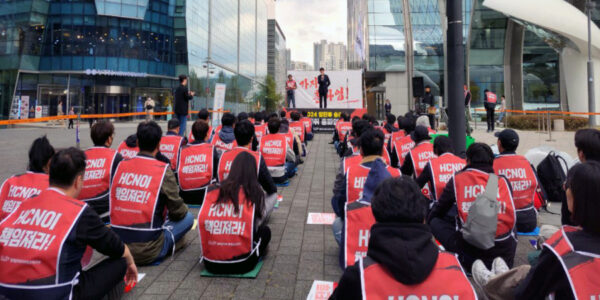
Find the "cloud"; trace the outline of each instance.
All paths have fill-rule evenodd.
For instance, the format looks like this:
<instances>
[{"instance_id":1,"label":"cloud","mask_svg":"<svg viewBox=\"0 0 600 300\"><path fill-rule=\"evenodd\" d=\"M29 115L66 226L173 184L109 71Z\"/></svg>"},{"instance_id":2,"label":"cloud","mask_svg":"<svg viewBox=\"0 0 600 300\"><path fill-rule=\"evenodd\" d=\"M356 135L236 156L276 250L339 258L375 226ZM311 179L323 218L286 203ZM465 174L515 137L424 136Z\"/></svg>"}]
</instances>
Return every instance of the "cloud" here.
<instances>
[{"instance_id":1,"label":"cloud","mask_svg":"<svg viewBox=\"0 0 600 300\"><path fill-rule=\"evenodd\" d=\"M276 18L286 38L286 47L291 49L292 60L303 61L313 65L313 43L325 39L331 42L340 42L347 43L347 0L278 0L275 2L276 8Z\"/></svg>"}]
</instances>

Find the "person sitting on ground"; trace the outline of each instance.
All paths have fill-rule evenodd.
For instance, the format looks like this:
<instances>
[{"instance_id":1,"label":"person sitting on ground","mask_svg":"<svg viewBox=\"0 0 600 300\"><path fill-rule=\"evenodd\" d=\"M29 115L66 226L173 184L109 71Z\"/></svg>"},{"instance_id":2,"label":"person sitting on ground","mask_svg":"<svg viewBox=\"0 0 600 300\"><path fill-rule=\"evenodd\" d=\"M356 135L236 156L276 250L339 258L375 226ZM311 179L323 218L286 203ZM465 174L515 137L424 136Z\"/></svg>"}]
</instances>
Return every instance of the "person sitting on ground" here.
<instances>
[{"instance_id":1,"label":"person sitting on ground","mask_svg":"<svg viewBox=\"0 0 600 300\"><path fill-rule=\"evenodd\" d=\"M534 199L539 187L536 171L528 160L523 156L515 154L519 143L519 136L513 129L505 129L494 134L498 137L497 144L500 155L494 159L494 169L496 174L505 176L511 184L516 212L516 227L518 232L531 232L535 230L537 226L537 212L534 206Z\"/></svg>"},{"instance_id":2,"label":"person sitting on ground","mask_svg":"<svg viewBox=\"0 0 600 300\"><path fill-rule=\"evenodd\" d=\"M418 125L410 135L415 144L405 157L404 162L401 167L401 170L404 175L413 176L416 178L421 174L425 166L429 160L435 157L433 150L433 144L430 143L431 137L430 137L426 127Z\"/></svg>"},{"instance_id":3,"label":"person sitting on ground","mask_svg":"<svg viewBox=\"0 0 600 300\"><path fill-rule=\"evenodd\" d=\"M313 139L314 135L312 119L308 117L308 112L304 110L302 112L302 116L301 120L304 124L306 129L306 139L307 141L311 141Z\"/></svg>"},{"instance_id":4,"label":"person sitting on ground","mask_svg":"<svg viewBox=\"0 0 600 300\"><path fill-rule=\"evenodd\" d=\"M581 129L576 132L574 138L574 143L577 149L578 158L580 162L595 161L600 161L600 131L596 129L584 128L586 129ZM567 208L566 202L563 202L561 206L561 225L574 225L571 218L571 214Z\"/></svg>"},{"instance_id":5,"label":"person sitting on ground","mask_svg":"<svg viewBox=\"0 0 600 300\"><path fill-rule=\"evenodd\" d=\"M112 181L110 191L110 222L113 229L130 248L137 264L144 265L159 262L173 251L176 245L193 226L193 217L179 195L179 188L174 174L169 165L156 159L162 134L160 126L153 121L139 123L136 134L140 151L136 157L120 163ZM140 197L144 197L145 201L137 201Z\"/></svg>"},{"instance_id":6,"label":"person sitting on ground","mask_svg":"<svg viewBox=\"0 0 600 300\"><path fill-rule=\"evenodd\" d=\"M267 125L264 119L265 115L261 112L254 113L255 119L254 125L255 129L255 135L258 143L260 143L260 139L266 134L267 129Z\"/></svg>"},{"instance_id":7,"label":"person sitting on ground","mask_svg":"<svg viewBox=\"0 0 600 300\"><path fill-rule=\"evenodd\" d=\"M76 199L82 187L86 165L84 152L72 147L60 151L51 159L49 169L49 187L39 195L24 202L0 224L2 235L0 239L0 257L9 259L0 259L0 295L10 299L102 299L107 293L116 296L122 294L124 287L123 280L130 284L137 281L137 269L129 249L113 231L102 222L97 214L91 207ZM87 270L82 270L81 261L87 245L109 257ZM35 241L30 239L31 233L37 237ZM45 237L44 241L36 242L40 237ZM26 232L25 236L17 232Z\"/></svg>"},{"instance_id":8,"label":"person sitting on ground","mask_svg":"<svg viewBox=\"0 0 600 300\"><path fill-rule=\"evenodd\" d=\"M130 135L118 146L117 151L124 159L130 159L136 156L139 151L139 149L137 145L137 138L136 134L131 134L133 135Z\"/></svg>"},{"instance_id":9,"label":"person sitting on ground","mask_svg":"<svg viewBox=\"0 0 600 300\"><path fill-rule=\"evenodd\" d=\"M300 142L299 140L289 128L289 122L286 116L286 111L281 111L279 116L280 120L280 126L279 133L286 134L288 142L296 157L295 165L302 163L304 163L300 157Z\"/></svg>"},{"instance_id":10,"label":"person sitting on ground","mask_svg":"<svg viewBox=\"0 0 600 300\"><path fill-rule=\"evenodd\" d=\"M360 155L359 146L359 139L360 135L368 129L373 129L372 125L367 121L362 120L358 119L352 123L352 128L351 132L346 137L347 142L340 145L343 154L342 159L343 161L347 157L356 155Z\"/></svg>"},{"instance_id":11,"label":"person sitting on ground","mask_svg":"<svg viewBox=\"0 0 600 300\"><path fill-rule=\"evenodd\" d=\"M352 124L350 121L350 116L346 113L345 112L341 114L341 121L337 122L335 127L333 139L335 148L336 148L341 157L340 149L340 145L346 141L346 136L352 128Z\"/></svg>"},{"instance_id":12,"label":"person sitting on ground","mask_svg":"<svg viewBox=\"0 0 600 300\"><path fill-rule=\"evenodd\" d=\"M180 122L176 117L168 121L167 126L168 130L165 135L161 138L159 151L166 157L169 159L170 166L173 171L177 171L177 165L181 148L188 143L187 137L182 137L178 135L180 127Z\"/></svg>"},{"instance_id":13,"label":"person sitting on ground","mask_svg":"<svg viewBox=\"0 0 600 300\"><path fill-rule=\"evenodd\" d=\"M387 144L385 145L387 148L388 153L392 153L392 148L394 143L407 135L407 133L405 129L406 123L406 118L402 116L398 116L397 118L398 130L395 132L393 132Z\"/></svg>"},{"instance_id":14,"label":"person sitting on ground","mask_svg":"<svg viewBox=\"0 0 600 300\"><path fill-rule=\"evenodd\" d=\"M433 241L429 227L424 222L426 214L427 204L418 187L410 177L404 176L396 178L389 178L380 183L376 189L371 201L371 208L376 223L371 227L368 245L367 256L345 270L330 299L386 299L390 298L411 299L417 295L430 299L434 295L443 299L442 295L451 295L459 299L477 299L474 291L455 256L451 253L440 251Z\"/></svg>"},{"instance_id":15,"label":"person sitting on ground","mask_svg":"<svg viewBox=\"0 0 600 300\"><path fill-rule=\"evenodd\" d=\"M233 128L236 122L236 118L233 114L229 113L224 113L221 119L221 124L222 126L217 135L216 132L211 142L215 147L220 154L226 151L231 149L236 146L235 141L235 137L233 132Z\"/></svg>"},{"instance_id":16,"label":"person sitting on ground","mask_svg":"<svg viewBox=\"0 0 600 300\"><path fill-rule=\"evenodd\" d=\"M27 199L40 194L44 190L49 186L48 176L50 160L56 152L45 135L34 140L29 150L28 154L29 160L27 170L24 174L14 175L3 182L0 188L0 222L13 211L17 209L21 203ZM19 190L23 192L10 192Z\"/></svg>"},{"instance_id":17,"label":"person sitting on ground","mask_svg":"<svg viewBox=\"0 0 600 300\"><path fill-rule=\"evenodd\" d=\"M79 194L78 199L84 202L94 209L101 217L109 211L109 192L110 182L115 173L117 166L124 158L115 150L110 148L114 138L114 126L110 121L100 120L93 125L90 131L91 138L95 146L85 151L86 159L86 167L82 189Z\"/></svg>"},{"instance_id":18,"label":"person sitting on ground","mask_svg":"<svg viewBox=\"0 0 600 300\"><path fill-rule=\"evenodd\" d=\"M402 125L407 135L399 139L390 145L390 156L391 160L390 165L396 167L401 167L403 164L406 156L410 150L414 147L415 143L410 134L415 130L415 119L408 117L404 117L403 123Z\"/></svg>"},{"instance_id":19,"label":"person sitting on ground","mask_svg":"<svg viewBox=\"0 0 600 300\"><path fill-rule=\"evenodd\" d=\"M304 124L301 120L301 114L295 111L290 114L292 121L289 125L289 128L293 130L294 135L298 136L302 145L306 143L306 134L307 130Z\"/></svg>"},{"instance_id":20,"label":"person sitting on ground","mask_svg":"<svg viewBox=\"0 0 600 300\"><path fill-rule=\"evenodd\" d=\"M511 187L507 179L503 176L498 176L498 189L497 196L498 206L502 208L497 217L495 245L488 249L482 249L467 242L464 238L460 229L467 221L470 207L475 201L477 196L484 192L490 174L494 174L493 165L493 152L488 145L481 143L474 143L467 150L467 164L465 168L457 173L450 179L438 200L433 207L428 218L428 222L436 239L443 245L446 250L457 253L462 264L467 269L471 269L472 262L480 258L487 266L491 266L493 259L499 256L503 258L509 266L513 265L517 242L515 234L515 209L513 204Z\"/></svg>"},{"instance_id":21,"label":"person sitting on ground","mask_svg":"<svg viewBox=\"0 0 600 300\"><path fill-rule=\"evenodd\" d=\"M569 171L565 185L568 209L571 213L572 222L579 227L565 225L544 243L538 262L535 266L523 265L510 270L500 257L495 260L491 271L480 261L476 261L473 265L473 276L476 283L481 286L490 299L545 299L551 297L555 299L596 299L600 292L600 224L600 204L597 197L600 192L600 162L591 160L584 163L573 166Z\"/></svg>"},{"instance_id":22,"label":"person sitting on ground","mask_svg":"<svg viewBox=\"0 0 600 300\"><path fill-rule=\"evenodd\" d=\"M202 250L202 259L204 266L209 272L217 274L241 274L246 273L254 269L261 258L265 256L271 237L271 232L268 226L263 222L265 215L265 195L258 182L255 156L245 151L237 155L232 164L231 171L226 179L219 184L209 187L198 216L199 232ZM244 228L248 230L239 230L235 232L219 230L218 224L226 223L233 223L232 228Z\"/></svg>"},{"instance_id":23,"label":"person sitting on ground","mask_svg":"<svg viewBox=\"0 0 600 300\"><path fill-rule=\"evenodd\" d=\"M421 116L416 119L415 126L422 126L426 127L429 133L432 134L436 134L436 131L429 126L431 126L430 121L430 119L426 116Z\"/></svg>"},{"instance_id":24,"label":"person sitting on ground","mask_svg":"<svg viewBox=\"0 0 600 300\"><path fill-rule=\"evenodd\" d=\"M261 139L260 152L264 160L273 179L276 183L283 184L295 175L296 161L296 156L290 146L286 139L286 135L279 132L281 121L277 118L271 118L268 122L268 126L269 134L266 135Z\"/></svg>"},{"instance_id":25,"label":"person sitting on ground","mask_svg":"<svg viewBox=\"0 0 600 300\"><path fill-rule=\"evenodd\" d=\"M341 235L343 226L344 208L346 203L351 203L360 200L364 185L370 169L374 164L376 160L380 160L384 162L382 157L384 136L380 130L370 129L361 134L359 141L359 146L362 159L359 165L355 165L348 168L343 177L336 178L333 190L333 196L331 200L332 207L337 216L332 226L333 233L336 240L340 245L341 241ZM400 175L398 169L387 166L387 171L395 177Z\"/></svg>"},{"instance_id":26,"label":"person sitting on ground","mask_svg":"<svg viewBox=\"0 0 600 300\"><path fill-rule=\"evenodd\" d=\"M466 160L453 154L454 150L451 140L446 136L441 135L435 138L433 146L433 152L437 157L430 160L416 180L417 183L422 189L427 183L431 190L431 199L434 202L439 199L446 185L452 176L457 172L463 169L466 165Z\"/></svg>"},{"instance_id":27,"label":"person sitting on ground","mask_svg":"<svg viewBox=\"0 0 600 300\"><path fill-rule=\"evenodd\" d=\"M210 127L204 120L199 119L194 122L191 131L194 137L194 141L182 148L178 165L177 177L180 189L179 193L186 204L191 204L195 205L202 204L206 189L217 176L217 168L219 160L219 154L213 145L208 142Z\"/></svg>"},{"instance_id":28,"label":"person sitting on ground","mask_svg":"<svg viewBox=\"0 0 600 300\"><path fill-rule=\"evenodd\" d=\"M279 116L281 121L280 132L283 133L287 133L289 130L289 122L287 118L287 114L286 111L282 111L284 110L280 111Z\"/></svg>"},{"instance_id":29,"label":"person sitting on ground","mask_svg":"<svg viewBox=\"0 0 600 300\"><path fill-rule=\"evenodd\" d=\"M207 123L209 127L208 134L208 138L209 142L212 137L213 133L213 129L211 125L210 124L210 114L207 109L202 109L197 113L197 118L198 120L202 120ZM190 143L194 142L194 137L192 131L190 131L188 138L188 143Z\"/></svg>"},{"instance_id":30,"label":"person sitting on ground","mask_svg":"<svg viewBox=\"0 0 600 300\"><path fill-rule=\"evenodd\" d=\"M249 120L250 124L253 124L254 121L250 121L249 114L245 112L240 112L237 117L237 119L236 124L240 122L245 120ZM252 143L250 149L253 151L258 151L258 145L259 147L257 135L253 134L253 138L251 142Z\"/></svg>"},{"instance_id":31,"label":"person sitting on ground","mask_svg":"<svg viewBox=\"0 0 600 300\"><path fill-rule=\"evenodd\" d=\"M277 200L277 188L266 164L260 153L250 150L250 146L254 138L254 127L248 120L244 120L237 123L234 132L237 144L240 145L225 153L224 152L219 161L218 168L218 178L219 182L223 182L227 177L231 169L232 164L234 160L240 153L245 152L252 154L254 156L257 163L258 173L258 181L267 195L266 199L264 216L268 217L271 213Z\"/></svg>"},{"instance_id":32,"label":"person sitting on ground","mask_svg":"<svg viewBox=\"0 0 600 300\"><path fill-rule=\"evenodd\" d=\"M392 134L398 131L398 128L394 126L396 119L395 115L391 114L387 114L386 117L386 121L383 127L381 127L384 133L385 137L384 145L388 144L392 136Z\"/></svg>"}]
</instances>

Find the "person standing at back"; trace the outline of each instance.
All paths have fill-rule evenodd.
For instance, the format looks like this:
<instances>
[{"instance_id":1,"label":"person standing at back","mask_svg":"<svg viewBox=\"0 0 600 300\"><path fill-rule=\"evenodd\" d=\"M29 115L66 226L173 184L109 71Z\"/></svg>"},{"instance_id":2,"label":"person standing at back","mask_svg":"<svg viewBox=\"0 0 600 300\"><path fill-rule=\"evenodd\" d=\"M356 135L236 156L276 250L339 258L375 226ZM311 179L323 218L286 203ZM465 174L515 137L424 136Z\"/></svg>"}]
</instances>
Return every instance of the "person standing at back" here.
<instances>
[{"instance_id":1,"label":"person standing at back","mask_svg":"<svg viewBox=\"0 0 600 300\"><path fill-rule=\"evenodd\" d=\"M319 99L319 107L322 108L327 108L327 100L328 88L331 84L329 77L325 74L325 70L322 66L320 69L320 74L318 77L318 81L319 89L318 87Z\"/></svg>"},{"instance_id":2,"label":"person standing at back","mask_svg":"<svg viewBox=\"0 0 600 300\"><path fill-rule=\"evenodd\" d=\"M187 87L188 79L187 75L180 75L179 78L180 85L178 87L175 92L175 114L177 118L180 122L179 136L185 136L189 103L195 94L193 91L189 91Z\"/></svg>"},{"instance_id":3,"label":"person standing at back","mask_svg":"<svg viewBox=\"0 0 600 300\"><path fill-rule=\"evenodd\" d=\"M487 89L485 89L484 92L484 107L486 111L487 128L487 132L491 132L494 131L495 127L495 120L494 122L495 114L495 108L497 99L495 94Z\"/></svg>"},{"instance_id":4,"label":"person standing at back","mask_svg":"<svg viewBox=\"0 0 600 300\"><path fill-rule=\"evenodd\" d=\"M386 99L385 101L384 108L386 116L390 114L391 114L391 110L392 106L389 99Z\"/></svg>"},{"instance_id":5,"label":"person standing at back","mask_svg":"<svg viewBox=\"0 0 600 300\"><path fill-rule=\"evenodd\" d=\"M297 85L291 74L289 76L288 74L288 79L286 82L286 88L287 102L288 108L294 108L296 107L295 100L295 90L297 89Z\"/></svg>"}]
</instances>

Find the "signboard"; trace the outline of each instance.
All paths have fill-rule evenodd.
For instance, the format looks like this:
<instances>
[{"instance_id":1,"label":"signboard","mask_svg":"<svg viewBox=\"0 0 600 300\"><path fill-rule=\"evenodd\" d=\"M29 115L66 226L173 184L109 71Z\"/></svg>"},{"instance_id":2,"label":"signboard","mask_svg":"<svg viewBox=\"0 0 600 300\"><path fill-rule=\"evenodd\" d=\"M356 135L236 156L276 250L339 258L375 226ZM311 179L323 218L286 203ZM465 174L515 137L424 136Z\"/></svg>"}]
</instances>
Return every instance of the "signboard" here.
<instances>
[{"instance_id":1,"label":"signboard","mask_svg":"<svg viewBox=\"0 0 600 300\"><path fill-rule=\"evenodd\" d=\"M11 107L9 115L9 119L27 119L29 115L29 96L14 96L11 105Z\"/></svg>"},{"instance_id":2,"label":"signboard","mask_svg":"<svg viewBox=\"0 0 600 300\"><path fill-rule=\"evenodd\" d=\"M40 118L42 117L42 113L43 111L42 106L38 105L36 106L35 107L35 118Z\"/></svg>"},{"instance_id":3,"label":"signboard","mask_svg":"<svg viewBox=\"0 0 600 300\"><path fill-rule=\"evenodd\" d=\"M21 96L20 113L20 119L28 119L29 117L29 110L30 106L29 105L29 100L30 98L31 97L23 95L25 96Z\"/></svg>"},{"instance_id":4,"label":"signboard","mask_svg":"<svg viewBox=\"0 0 600 300\"><path fill-rule=\"evenodd\" d=\"M366 109L321 109L315 108L317 109L300 109L307 112L307 117L311 118L313 125L313 130L316 132L333 132L335 129L335 124L340 118L342 113L346 113L352 117L356 115L360 117L366 113ZM290 112L295 110L291 109Z\"/></svg>"},{"instance_id":5,"label":"signboard","mask_svg":"<svg viewBox=\"0 0 600 300\"><path fill-rule=\"evenodd\" d=\"M213 110L224 110L225 98L226 88L226 84L220 83L216 83L213 104ZM218 113L214 113L212 114L213 118L212 121L213 127L215 127L219 125L223 113L218 111Z\"/></svg>"},{"instance_id":6,"label":"signboard","mask_svg":"<svg viewBox=\"0 0 600 300\"><path fill-rule=\"evenodd\" d=\"M334 222L336 215L333 213L309 213L308 216L307 220L307 224L330 225Z\"/></svg>"},{"instance_id":7,"label":"signboard","mask_svg":"<svg viewBox=\"0 0 600 300\"><path fill-rule=\"evenodd\" d=\"M312 285L306 300L324 300L329 299L337 285L335 282L315 280Z\"/></svg>"},{"instance_id":8,"label":"signboard","mask_svg":"<svg viewBox=\"0 0 600 300\"><path fill-rule=\"evenodd\" d=\"M327 97L327 108L343 108L347 109L363 107L362 90L362 70L348 70L346 71L334 71L326 72L330 80L331 84L329 87ZM297 108L319 108L318 79L319 71L292 71L290 72L297 84L297 88L295 91L295 103Z\"/></svg>"}]
</instances>

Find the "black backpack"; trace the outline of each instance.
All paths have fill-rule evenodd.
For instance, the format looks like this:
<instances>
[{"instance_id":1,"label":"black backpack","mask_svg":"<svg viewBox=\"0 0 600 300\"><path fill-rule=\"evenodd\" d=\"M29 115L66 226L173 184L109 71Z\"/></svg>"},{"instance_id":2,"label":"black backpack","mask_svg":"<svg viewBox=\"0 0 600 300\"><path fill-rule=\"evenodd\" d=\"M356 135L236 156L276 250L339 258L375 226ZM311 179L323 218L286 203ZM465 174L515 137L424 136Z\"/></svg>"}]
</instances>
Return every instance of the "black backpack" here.
<instances>
[{"instance_id":1,"label":"black backpack","mask_svg":"<svg viewBox=\"0 0 600 300\"><path fill-rule=\"evenodd\" d=\"M559 202L564 203L566 199L566 195L563 189L563 185L566 179L566 174L562 166L562 162L568 171L568 165L565 159L556 154L555 152L551 151L540 163L537 168L537 172L539 180L546 194L547 200L551 202Z\"/></svg>"}]
</instances>

